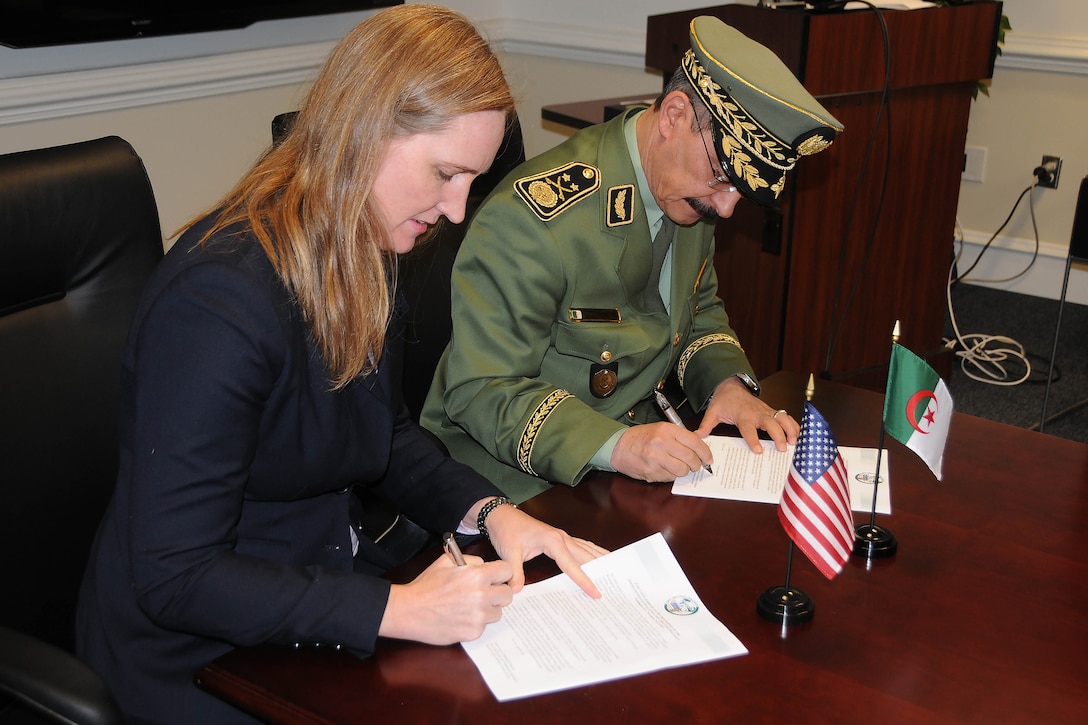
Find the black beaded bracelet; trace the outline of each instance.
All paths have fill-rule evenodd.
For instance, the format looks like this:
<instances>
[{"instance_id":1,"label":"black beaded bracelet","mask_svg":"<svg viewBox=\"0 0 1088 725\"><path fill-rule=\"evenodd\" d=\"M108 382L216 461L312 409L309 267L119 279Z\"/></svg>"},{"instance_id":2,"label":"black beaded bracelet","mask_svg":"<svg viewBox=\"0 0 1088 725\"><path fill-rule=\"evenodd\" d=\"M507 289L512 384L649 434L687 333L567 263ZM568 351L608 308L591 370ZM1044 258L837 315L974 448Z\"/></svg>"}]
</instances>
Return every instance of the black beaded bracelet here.
<instances>
[{"instance_id":1,"label":"black beaded bracelet","mask_svg":"<svg viewBox=\"0 0 1088 725\"><path fill-rule=\"evenodd\" d=\"M497 508L502 505L510 505L517 508L517 505L510 499L506 497L497 497L492 499L483 505L477 517L477 528L481 534L490 539L488 531L485 524L488 516Z\"/></svg>"}]
</instances>

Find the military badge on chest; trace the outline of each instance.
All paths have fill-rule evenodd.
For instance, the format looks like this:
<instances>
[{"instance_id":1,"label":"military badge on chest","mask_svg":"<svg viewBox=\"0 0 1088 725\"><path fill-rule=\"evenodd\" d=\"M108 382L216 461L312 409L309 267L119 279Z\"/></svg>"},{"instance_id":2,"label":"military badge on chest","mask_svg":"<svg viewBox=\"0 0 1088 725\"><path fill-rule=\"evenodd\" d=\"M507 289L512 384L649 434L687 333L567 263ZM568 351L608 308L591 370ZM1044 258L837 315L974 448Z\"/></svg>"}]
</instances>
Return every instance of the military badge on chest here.
<instances>
[{"instance_id":1,"label":"military badge on chest","mask_svg":"<svg viewBox=\"0 0 1088 725\"><path fill-rule=\"evenodd\" d=\"M599 355L600 362L591 364L589 374L589 389L596 398L608 398L615 390L618 383L618 363L613 360L613 354L605 343ZM573 323L620 323L622 318L619 308L594 308L572 307L568 310L569 321Z\"/></svg>"},{"instance_id":2,"label":"military badge on chest","mask_svg":"<svg viewBox=\"0 0 1088 725\"><path fill-rule=\"evenodd\" d=\"M603 399L609 397L616 389L618 382L618 362L612 360L611 352L606 348L600 355L601 362L592 364L590 368L590 376L589 387L591 392L595 397Z\"/></svg>"},{"instance_id":3,"label":"military badge on chest","mask_svg":"<svg viewBox=\"0 0 1088 725\"><path fill-rule=\"evenodd\" d=\"M617 386L618 380L618 363L613 362L608 364L592 364L590 372L590 389L592 394L598 398L606 398L614 392Z\"/></svg>"}]
</instances>

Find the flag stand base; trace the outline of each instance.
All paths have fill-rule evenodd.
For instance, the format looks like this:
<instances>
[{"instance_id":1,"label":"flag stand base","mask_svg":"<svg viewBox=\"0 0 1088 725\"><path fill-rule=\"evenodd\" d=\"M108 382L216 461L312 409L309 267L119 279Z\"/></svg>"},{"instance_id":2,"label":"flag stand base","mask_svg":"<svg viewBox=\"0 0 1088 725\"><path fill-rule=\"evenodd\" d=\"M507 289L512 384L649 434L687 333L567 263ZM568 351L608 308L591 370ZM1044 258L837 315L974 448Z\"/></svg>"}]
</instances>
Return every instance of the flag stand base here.
<instances>
[{"instance_id":1,"label":"flag stand base","mask_svg":"<svg viewBox=\"0 0 1088 725\"><path fill-rule=\"evenodd\" d=\"M814 603L807 593L801 590L779 585L766 590L757 598L757 613L765 620L786 625L800 624L810 621L814 615Z\"/></svg>"},{"instance_id":2,"label":"flag stand base","mask_svg":"<svg viewBox=\"0 0 1088 725\"><path fill-rule=\"evenodd\" d=\"M881 526L866 524L855 528L855 539L853 549L853 555L869 558L884 558L894 556L897 551L898 542L895 536L887 529Z\"/></svg>"}]
</instances>

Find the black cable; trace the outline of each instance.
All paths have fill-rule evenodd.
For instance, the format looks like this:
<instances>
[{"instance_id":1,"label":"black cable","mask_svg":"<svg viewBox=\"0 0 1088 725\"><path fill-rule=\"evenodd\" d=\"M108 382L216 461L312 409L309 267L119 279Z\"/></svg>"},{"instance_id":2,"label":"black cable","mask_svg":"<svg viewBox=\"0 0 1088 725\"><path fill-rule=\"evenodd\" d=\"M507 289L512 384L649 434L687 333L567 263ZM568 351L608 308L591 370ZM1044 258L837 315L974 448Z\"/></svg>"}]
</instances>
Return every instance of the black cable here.
<instances>
[{"instance_id":1,"label":"black cable","mask_svg":"<svg viewBox=\"0 0 1088 725\"><path fill-rule=\"evenodd\" d=\"M954 284L967 277L980 261L984 254L1011 220L1024 196L1030 192L1035 188L1036 184L1034 182L1021 192L1006 218L995 232L991 236L983 246L976 258L969 268L964 272L958 275L952 282ZM1036 231L1036 255L1038 251L1038 234ZM1029 264L1029 267L1034 262L1035 256ZM1032 214L1033 225L1034 227L1034 214Z\"/></svg>"}]
</instances>

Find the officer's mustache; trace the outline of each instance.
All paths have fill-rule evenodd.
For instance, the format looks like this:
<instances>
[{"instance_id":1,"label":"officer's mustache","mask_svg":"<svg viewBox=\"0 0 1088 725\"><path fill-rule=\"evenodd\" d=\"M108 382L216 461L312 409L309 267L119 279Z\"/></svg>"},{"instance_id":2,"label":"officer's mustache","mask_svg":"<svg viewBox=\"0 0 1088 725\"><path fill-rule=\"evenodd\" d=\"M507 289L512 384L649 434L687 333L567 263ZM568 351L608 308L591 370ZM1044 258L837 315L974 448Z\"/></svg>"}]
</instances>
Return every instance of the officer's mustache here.
<instances>
[{"instance_id":1,"label":"officer's mustache","mask_svg":"<svg viewBox=\"0 0 1088 725\"><path fill-rule=\"evenodd\" d=\"M696 213L705 218L715 220L719 218L719 215L715 208L699 198L685 198L685 200Z\"/></svg>"}]
</instances>

